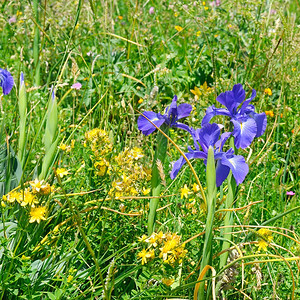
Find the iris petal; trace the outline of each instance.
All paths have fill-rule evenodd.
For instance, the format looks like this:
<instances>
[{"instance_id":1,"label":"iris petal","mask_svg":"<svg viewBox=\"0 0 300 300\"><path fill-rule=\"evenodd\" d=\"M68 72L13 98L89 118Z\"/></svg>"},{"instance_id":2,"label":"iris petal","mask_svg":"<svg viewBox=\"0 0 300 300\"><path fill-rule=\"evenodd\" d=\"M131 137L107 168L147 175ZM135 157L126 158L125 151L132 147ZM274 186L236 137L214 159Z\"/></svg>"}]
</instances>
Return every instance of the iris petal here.
<instances>
[{"instance_id":1,"label":"iris petal","mask_svg":"<svg viewBox=\"0 0 300 300\"><path fill-rule=\"evenodd\" d=\"M180 118L188 117L190 114L192 110L192 106L191 105L186 103L184 103L180 104L177 108L177 120L182 119Z\"/></svg>"},{"instance_id":2,"label":"iris petal","mask_svg":"<svg viewBox=\"0 0 300 300\"><path fill-rule=\"evenodd\" d=\"M145 111L147 112L143 112L143 115L140 115L137 122L138 124L138 129L141 130L144 135L148 135L155 131L156 129L156 127L149 122L145 117L146 117L153 123L158 127L160 127L165 121L165 120L161 114L150 111Z\"/></svg>"},{"instance_id":3,"label":"iris petal","mask_svg":"<svg viewBox=\"0 0 300 300\"><path fill-rule=\"evenodd\" d=\"M174 179L177 175L179 171L186 162L185 158L182 155L174 164L172 170L170 174L171 179ZM205 159L207 156L207 154L201 151L195 151L191 152L185 153L186 158L189 160L194 158L198 158Z\"/></svg>"},{"instance_id":4,"label":"iris petal","mask_svg":"<svg viewBox=\"0 0 300 300\"><path fill-rule=\"evenodd\" d=\"M233 119L230 121L232 122L234 126L233 135L235 138L235 146L238 148L243 148L243 149L249 146L255 137L257 132L257 126L255 120L251 118L249 118L245 121L241 122L237 120Z\"/></svg>"},{"instance_id":5,"label":"iris petal","mask_svg":"<svg viewBox=\"0 0 300 300\"><path fill-rule=\"evenodd\" d=\"M206 113L203 119L202 120L202 126L210 122L210 121L214 116L218 115L231 116L230 112L227 109L217 108L213 105L209 107L208 107L206 111Z\"/></svg>"},{"instance_id":6,"label":"iris petal","mask_svg":"<svg viewBox=\"0 0 300 300\"><path fill-rule=\"evenodd\" d=\"M14 84L14 80L12 76L9 71L0 68L0 85L2 88L4 96L5 95L9 94L12 89Z\"/></svg>"},{"instance_id":7,"label":"iris petal","mask_svg":"<svg viewBox=\"0 0 300 300\"><path fill-rule=\"evenodd\" d=\"M243 182L247 174L248 174L249 168L243 156L239 155L231 155L233 154L226 155L226 152L225 154L221 160L221 164L229 167L230 168L235 179L237 184L238 185Z\"/></svg>"},{"instance_id":8,"label":"iris petal","mask_svg":"<svg viewBox=\"0 0 300 300\"><path fill-rule=\"evenodd\" d=\"M201 128L199 132L199 136L198 141L205 152L208 150L209 146L214 146L217 141L218 141L220 134L220 130L219 126L215 123L212 124L208 123Z\"/></svg>"},{"instance_id":9,"label":"iris petal","mask_svg":"<svg viewBox=\"0 0 300 300\"><path fill-rule=\"evenodd\" d=\"M265 113L264 112L259 114L255 113L253 116L253 117L257 125L257 130L256 137L263 135L266 129L267 123L267 117Z\"/></svg>"},{"instance_id":10,"label":"iris petal","mask_svg":"<svg viewBox=\"0 0 300 300\"><path fill-rule=\"evenodd\" d=\"M218 188L224 181L228 176L230 169L228 166L222 164L220 160L217 161L216 172L216 184Z\"/></svg>"}]
</instances>

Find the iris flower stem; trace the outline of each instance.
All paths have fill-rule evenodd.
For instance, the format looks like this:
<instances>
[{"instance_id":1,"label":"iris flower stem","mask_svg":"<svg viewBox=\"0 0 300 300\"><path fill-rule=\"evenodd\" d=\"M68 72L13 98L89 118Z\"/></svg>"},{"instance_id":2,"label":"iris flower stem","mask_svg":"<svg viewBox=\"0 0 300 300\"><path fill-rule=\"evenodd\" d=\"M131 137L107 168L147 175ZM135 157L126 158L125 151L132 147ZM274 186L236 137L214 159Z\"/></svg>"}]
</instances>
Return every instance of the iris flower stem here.
<instances>
[{"instance_id":1,"label":"iris flower stem","mask_svg":"<svg viewBox=\"0 0 300 300\"><path fill-rule=\"evenodd\" d=\"M235 196L236 184L231 171L228 177L228 193L226 197L225 206L226 210L232 208L232 206ZM233 224L233 212L227 210L224 221L224 226L226 226L224 229L223 236L226 236L226 240L227 239L231 241L231 236L230 232L232 231L231 225ZM221 269L226 265L228 254L228 250L221 255L220 256L220 262L219 269ZM230 247L230 243L228 241L224 241L222 247L222 251L227 249Z\"/></svg>"},{"instance_id":2,"label":"iris flower stem","mask_svg":"<svg viewBox=\"0 0 300 300\"><path fill-rule=\"evenodd\" d=\"M170 127L162 125L161 129L165 135L164 135L159 131L157 135L157 146L154 157L153 161L152 170L152 177L151 181L152 189L152 196L160 196L161 188L161 181L160 174L158 169L157 162L159 160L163 166L165 160L167 149L168 143L168 139L164 136L168 134ZM152 198L150 201L150 210L148 218L148 231L149 237L153 233L155 224L156 216L156 211L159 202L159 198Z\"/></svg>"},{"instance_id":3,"label":"iris flower stem","mask_svg":"<svg viewBox=\"0 0 300 300\"><path fill-rule=\"evenodd\" d=\"M226 237L227 240L223 241L222 247L222 251L228 249L231 245L230 246L231 236L232 236L230 233L232 230L231 226L233 225L233 212L229 211L227 211L225 216L224 223L225 228L224 229L223 233L223 237L227 236ZM232 171L230 171L230 173L228 177L228 192L226 198L225 205L225 209L231 209L235 198L236 192L236 183L234 177L233 179ZM220 257L219 269L221 269L226 265L228 256L228 251L224 251L224 252ZM234 140L232 137L230 140L230 145L237 153L237 149L235 149L234 144ZM217 288L217 292L218 294L218 290Z\"/></svg>"},{"instance_id":4,"label":"iris flower stem","mask_svg":"<svg viewBox=\"0 0 300 300\"><path fill-rule=\"evenodd\" d=\"M207 165L206 175L207 185L207 216L205 230L205 238L202 259L200 269L200 274L206 265L211 265L212 261L212 250L213 230L213 226L215 210L216 202L216 173L214 155L214 151L211 146L208 150ZM205 288L205 281L202 281L199 288L198 293L198 300L202 300L206 298L204 294L205 292L204 286ZM205 274L204 278L208 276ZM209 294L209 291L206 293Z\"/></svg>"}]
</instances>

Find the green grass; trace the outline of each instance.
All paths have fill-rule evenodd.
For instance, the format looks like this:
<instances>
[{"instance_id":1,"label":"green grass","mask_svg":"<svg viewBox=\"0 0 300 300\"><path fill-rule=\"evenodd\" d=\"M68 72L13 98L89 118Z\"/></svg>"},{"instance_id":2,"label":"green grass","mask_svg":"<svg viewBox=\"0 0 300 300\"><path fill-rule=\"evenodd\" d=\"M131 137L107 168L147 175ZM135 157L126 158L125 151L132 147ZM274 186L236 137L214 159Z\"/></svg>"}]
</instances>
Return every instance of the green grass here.
<instances>
[{"instance_id":1,"label":"green grass","mask_svg":"<svg viewBox=\"0 0 300 300\"><path fill-rule=\"evenodd\" d=\"M224 276L219 264L223 241L239 251L239 256L232 250L226 268L234 273L227 287L219 292L227 299L298 299L300 295L299 278L300 235L299 192L299 93L300 89L299 74L299 1L221 1L221 6L211 6L209 2L174 1L49 1L0 1L0 68L7 68L14 77L15 86L10 94L1 98L4 112L0 114L0 198L15 188L23 194L29 183L41 174L54 189L49 195L38 195L39 204L47 208L46 220L30 223L30 207L1 200L0 245L0 299L168 299L173 298L192 299L199 275L205 237L206 214L200 192L191 192L196 179L189 167L183 168L174 181L170 180L171 163L180 157L178 150L169 142L161 176L166 175L161 185L161 195L156 216L155 231L177 233L185 243L186 255L171 266L165 263L159 255L162 244L157 246L154 258L143 265L138 255L148 244L138 240L147 231L150 197L146 190L151 188L150 175L156 148L156 133L145 137L137 128L138 113L149 110L162 113L176 93L179 103L190 103L194 109L184 123L199 128L206 109L213 104L219 107L216 96L241 82L247 93L256 88L257 95L253 102L257 112L269 111L267 131L247 148L238 152L248 160L249 173L238 189L234 204L231 240L224 234L225 202L227 182L217 192L214 220L211 263L216 272L216 286ZM184 153L191 141L186 131L170 128L170 137ZM27 102L27 114L24 127L24 116L20 119L19 102L20 72L24 72ZM256 232L262 225L271 230L273 239L266 251L257 247L262 237ZM55 89L59 126L48 133L55 122L49 111L52 85ZM93 146L86 134L96 127L107 134ZM192 164L202 184L206 187L205 166L196 159ZM144 156L132 162L127 156L134 147L141 148ZM125 178L129 179L119 195L115 186ZM61 178L56 174L57 168L65 168L69 174ZM180 196L185 183L191 191L187 198ZM218 117L213 120L228 126L228 119ZM175 279L171 287L163 283L163 279ZM83 84L80 90L70 88L76 82ZM192 92L196 86L201 92L197 98ZM68 146L65 150L58 148L55 143ZM286 191L295 191L295 196L287 196ZM272 95L265 94L265 88L271 89ZM151 6L155 8L154 14L148 13ZM20 144L26 149L19 153ZM213 281L208 280L209 290Z\"/></svg>"}]
</instances>

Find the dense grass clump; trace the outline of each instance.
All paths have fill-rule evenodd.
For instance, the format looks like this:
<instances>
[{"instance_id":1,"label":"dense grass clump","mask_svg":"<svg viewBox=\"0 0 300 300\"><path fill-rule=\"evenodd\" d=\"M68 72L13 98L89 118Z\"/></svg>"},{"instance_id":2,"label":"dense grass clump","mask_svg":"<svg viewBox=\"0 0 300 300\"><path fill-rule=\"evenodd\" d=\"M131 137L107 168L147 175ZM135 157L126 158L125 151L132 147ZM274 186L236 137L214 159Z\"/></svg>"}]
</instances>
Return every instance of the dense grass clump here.
<instances>
[{"instance_id":1,"label":"dense grass clump","mask_svg":"<svg viewBox=\"0 0 300 300\"><path fill-rule=\"evenodd\" d=\"M299 1L264 1L260 0L238 1L69 1L0 1L0 292L0 299L287 299L298 299L300 295L299 277L300 263L299 146L300 71L299 54ZM211 121L220 125L205 125L202 121L212 106L217 110L225 107L218 95L233 90L235 85L246 91L242 101L257 93L251 102L256 112L247 111L235 125L239 108L232 115L216 113ZM200 128L207 134L233 132L223 147L217 144L220 135L204 149ZM236 141L246 127L246 120L256 128L251 142L241 147ZM228 165L232 171L218 184L220 162ZM267 118L267 127L259 133L256 113ZM172 176L175 162L182 157L182 166L176 176ZM194 151L202 151L204 156L188 156ZM235 170L245 175L237 181Z\"/></svg>"}]
</instances>

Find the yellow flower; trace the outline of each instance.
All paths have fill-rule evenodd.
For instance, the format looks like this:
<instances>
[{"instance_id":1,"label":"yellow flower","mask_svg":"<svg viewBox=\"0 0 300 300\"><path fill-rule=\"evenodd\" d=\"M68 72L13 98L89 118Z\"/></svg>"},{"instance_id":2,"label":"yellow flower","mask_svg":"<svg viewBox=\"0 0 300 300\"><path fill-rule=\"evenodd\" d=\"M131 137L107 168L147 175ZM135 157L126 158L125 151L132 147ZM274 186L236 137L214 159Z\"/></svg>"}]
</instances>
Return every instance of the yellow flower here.
<instances>
[{"instance_id":1,"label":"yellow flower","mask_svg":"<svg viewBox=\"0 0 300 300\"><path fill-rule=\"evenodd\" d=\"M180 26L176 25L175 28L178 32L180 32L184 29Z\"/></svg>"},{"instance_id":2,"label":"yellow flower","mask_svg":"<svg viewBox=\"0 0 300 300\"><path fill-rule=\"evenodd\" d=\"M139 242L142 242L146 240L147 238L147 236L145 234L143 235L139 238L138 239Z\"/></svg>"},{"instance_id":3,"label":"yellow flower","mask_svg":"<svg viewBox=\"0 0 300 300\"><path fill-rule=\"evenodd\" d=\"M147 259L151 259L153 257L153 253L151 252L146 251L146 249L143 249L142 251L138 253L138 257L142 259L142 265L146 264L147 263Z\"/></svg>"},{"instance_id":4,"label":"yellow flower","mask_svg":"<svg viewBox=\"0 0 300 300\"><path fill-rule=\"evenodd\" d=\"M272 92L270 88L266 88L264 91L265 94L271 96L272 96Z\"/></svg>"},{"instance_id":5,"label":"yellow flower","mask_svg":"<svg viewBox=\"0 0 300 300\"><path fill-rule=\"evenodd\" d=\"M201 31L197 31L196 34L197 38L198 37L201 35Z\"/></svg>"},{"instance_id":6,"label":"yellow flower","mask_svg":"<svg viewBox=\"0 0 300 300\"><path fill-rule=\"evenodd\" d=\"M60 177L61 178L62 178L67 175L69 174L68 170L67 170L64 168L57 168L56 171L56 175Z\"/></svg>"},{"instance_id":7,"label":"yellow flower","mask_svg":"<svg viewBox=\"0 0 300 300\"><path fill-rule=\"evenodd\" d=\"M188 198L188 193L189 195L190 191L186 184L185 184L183 188L181 188L181 199L183 199L183 197Z\"/></svg>"},{"instance_id":8,"label":"yellow flower","mask_svg":"<svg viewBox=\"0 0 300 300\"><path fill-rule=\"evenodd\" d=\"M261 238L258 242L258 250L259 252L262 248L265 251L267 251L267 247L268 247L270 242L272 242L273 238L272 233L269 229L265 228L260 228L257 233L261 236Z\"/></svg>"},{"instance_id":9,"label":"yellow flower","mask_svg":"<svg viewBox=\"0 0 300 300\"><path fill-rule=\"evenodd\" d=\"M50 194L52 189L51 188L50 184L46 182L43 180L40 181L36 178L34 181L30 181L29 184L30 184L32 188L32 192L38 194L42 195L46 195Z\"/></svg>"},{"instance_id":10,"label":"yellow flower","mask_svg":"<svg viewBox=\"0 0 300 300\"><path fill-rule=\"evenodd\" d=\"M63 151L65 151L70 152L71 150L71 146L67 146L67 145L62 143L60 146L57 147Z\"/></svg>"},{"instance_id":11,"label":"yellow flower","mask_svg":"<svg viewBox=\"0 0 300 300\"><path fill-rule=\"evenodd\" d=\"M118 19L121 20L124 18L122 16L118 16Z\"/></svg>"},{"instance_id":12,"label":"yellow flower","mask_svg":"<svg viewBox=\"0 0 300 300\"><path fill-rule=\"evenodd\" d=\"M174 282L175 280L171 278L172 279L164 278L162 279L162 283L168 286L171 286Z\"/></svg>"},{"instance_id":13,"label":"yellow flower","mask_svg":"<svg viewBox=\"0 0 300 300\"><path fill-rule=\"evenodd\" d=\"M143 99L141 97L138 101L139 104L143 103Z\"/></svg>"},{"instance_id":14,"label":"yellow flower","mask_svg":"<svg viewBox=\"0 0 300 300\"><path fill-rule=\"evenodd\" d=\"M150 193L151 189L152 188L147 188L149 189L144 189L143 191L143 195L146 195Z\"/></svg>"},{"instance_id":15,"label":"yellow flower","mask_svg":"<svg viewBox=\"0 0 300 300\"><path fill-rule=\"evenodd\" d=\"M27 189L25 189L24 192L24 194L21 193L20 202L21 200L21 206L25 206L29 204L30 206L34 207L38 202L38 200L34 194Z\"/></svg>"},{"instance_id":16,"label":"yellow flower","mask_svg":"<svg viewBox=\"0 0 300 300\"><path fill-rule=\"evenodd\" d=\"M271 111L265 111L265 113L267 116L274 117L274 115L273 111L269 110Z\"/></svg>"},{"instance_id":17,"label":"yellow flower","mask_svg":"<svg viewBox=\"0 0 300 300\"><path fill-rule=\"evenodd\" d=\"M46 220L45 216L46 212L46 207L32 207L30 213L31 218L30 218L29 222L32 223L36 221L38 223L40 223L41 220Z\"/></svg>"},{"instance_id":18,"label":"yellow flower","mask_svg":"<svg viewBox=\"0 0 300 300\"><path fill-rule=\"evenodd\" d=\"M153 233L149 238L148 242L155 248L157 246L157 242L155 241L157 241L157 237L155 233Z\"/></svg>"},{"instance_id":19,"label":"yellow flower","mask_svg":"<svg viewBox=\"0 0 300 300\"><path fill-rule=\"evenodd\" d=\"M193 189L194 193L198 193L196 192L200 191L200 188L198 184L194 183L193 185Z\"/></svg>"},{"instance_id":20,"label":"yellow flower","mask_svg":"<svg viewBox=\"0 0 300 300\"><path fill-rule=\"evenodd\" d=\"M193 89L189 90L195 95L195 100L198 100L202 94L199 88L195 86L193 91Z\"/></svg>"},{"instance_id":21,"label":"yellow flower","mask_svg":"<svg viewBox=\"0 0 300 300\"><path fill-rule=\"evenodd\" d=\"M19 192L15 191L10 191L12 192L7 193L9 194L3 195L3 200L9 203L14 203L15 201L20 202L20 200L22 196L23 195Z\"/></svg>"},{"instance_id":22,"label":"yellow flower","mask_svg":"<svg viewBox=\"0 0 300 300\"><path fill-rule=\"evenodd\" d=\"M68 275L67 280L68 283L72 281L73 280L73 276L72 275Z\"/></svg>"},{"instance_id":23,"label":"yellow flower","mask_svg":"<svg viewBox=\"0 0 300 300\"><path fill-rule=\"evenodd\" d=\"M174 16L177 17L178 15L177 11L176 13L175 11Z\"/></svg>"}]
</instances>

